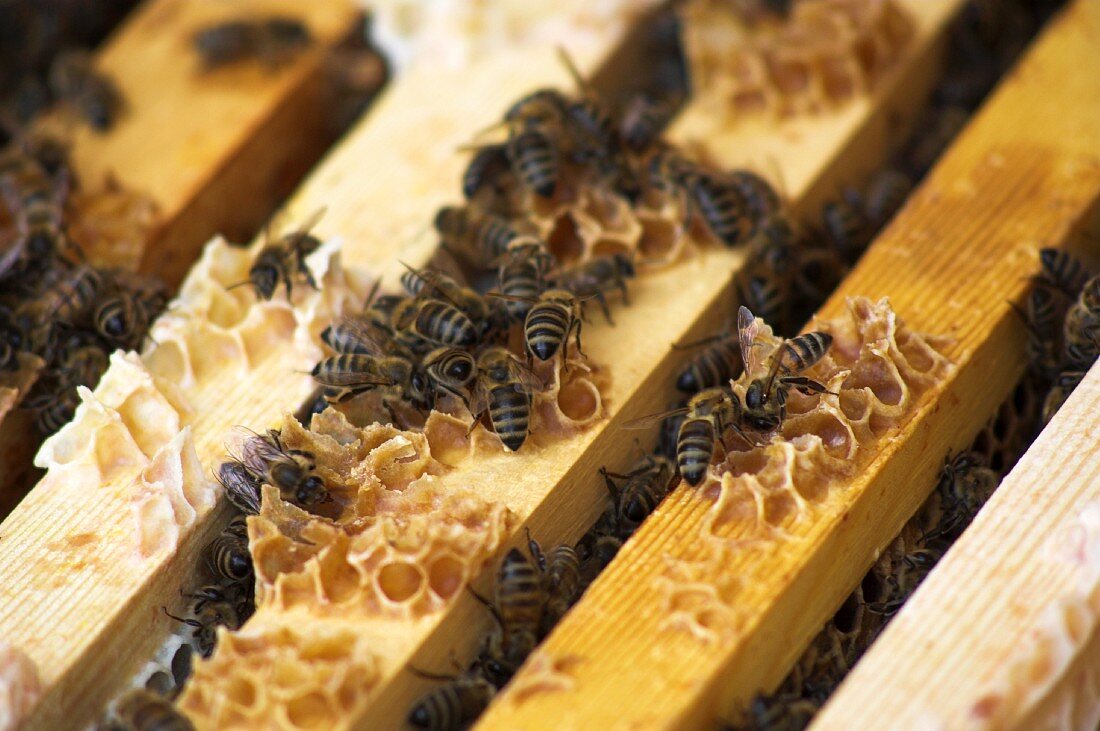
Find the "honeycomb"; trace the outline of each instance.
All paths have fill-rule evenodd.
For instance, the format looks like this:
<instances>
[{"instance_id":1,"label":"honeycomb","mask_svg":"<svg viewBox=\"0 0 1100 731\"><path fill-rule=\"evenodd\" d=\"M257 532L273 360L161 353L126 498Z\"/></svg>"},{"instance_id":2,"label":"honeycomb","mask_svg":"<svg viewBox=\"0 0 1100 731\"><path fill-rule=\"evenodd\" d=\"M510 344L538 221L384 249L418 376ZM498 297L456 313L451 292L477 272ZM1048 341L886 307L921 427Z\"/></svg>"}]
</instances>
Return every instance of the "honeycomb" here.
<instances>
[{"instance_id":1,"label":"honeycomb","mask_svg":"<svg viewBox=\"0 0 1100 731\"><path fill-rule=\"evenodd\" d=\"M182 531L213 506L216 492L199 461L189 426L190 408L174 386L151 374L134 353L113 352L108 368L94 392L79 386L80 403L72 421L44 442L35 459L36 466L47 470L44 484L87 484L91 491L105 484L120 487L125 500L130 504L138 553L144 557L176 548Z\"/></svg>"},{"instance_id":2,"label":"honeycomb","mask_svg":"<svg viewBox=\"0 0 1100 731\"><path fill-rule=\"evenodd\" d=\"M720 0L691 0L681 6L684 42L693 88L708 90L698 101L700 111L726 126L752 114L778 117L820 112L866 94L905 50L913 35L913 24L895 0L794 0L788 17L767 15L755 18L736 12L735 4Z\"/></svg>"},{"instance_id":3,"label":"honeycomb","mask_svg":"<svg viewBox=\"0 0 1100 731\"><path fill-rule=\"evenodd\" d=\"M143 356L151 371L187 389L208 378L243 376L278 345L291 339L305 369L321 357L319 333L345 308L362 304L369 282L340 266L339 240L329 240L306 260L319 284L319 292L304 285L295 288L292 303L281 292L269 301L257 301L250 287L227 288L247 281L249 269L262 241L249 248L232 246L219 237L209 242L166 312L156 321L149 335L153 341Z\"/></svg>"},{"instance_id":4,"label":"honeycomb","mask_svg":"<svg viewBox=\"0 0 1100 731\"><path fill-rule=\"evenodd\" d=\"M379 678L377 662L366 640L358 635L354 628L341 622L309 615L292 614L262 624L252 623L234 634L219 630L218 649L212 659L196 661L193 675L178 703L197 729L267 728L272 729L319 729L339 727L363 709L367 697Z\"/></svg>"},{"instance_id":5,"label":"honeycomb","mask_svg":"<svg viewBox=\"0 0 1100 731\"><path fill-rule=\"evenodd\" d=\"M792 391L788 404L788 415L779 431L764 448L750 449L742 442L729 441L727 459L712 466L700 489L717 500L710 514L711 529L730 521L745 522L768 535L782 532L788 518L797 523L811 520L836 484L855 473L873 445L892 431L898 429L911 414L922 393L938 383L953 367L937 349L944 344L912 331L900 321L885 298L877 302L857 297L847 300L847 317L837 321L816 323L814 329L831 333L835 339L829 351L807 374L838 394L808 397ZM747 380L744 376L733 387L743 399ZM758 342L777 344L781 342L767 331Z\"/></svg>"},{"instance_id":6,"label":"honeycomb","mask_svg":"<svg viewBox=\"0 0 1100 731\"><path fill-rule=\"evenodd\" d=\"M1082 729L1100 727L1100 579L1100 501L1093 501L1085 506L1072 524L1050 537L1044 556L1052 562L1073 567L1077 584L1076 590L1052 604L1041 614L1027 640L1018 646L1003 673L970 709L970 728Z\"/></svg>"},{"instance_id":7,"label":"honeycomb","mask_svg":"<svg viewBox=\"0 0 1100 731\"><path fill-rule=\"evenodd\" d=\"M20 722L37 702L41 695L41 685L37 670L33 662L19 649L0 639L0 731L12 731L20 726Z\"/></svg>"}]
</instances>

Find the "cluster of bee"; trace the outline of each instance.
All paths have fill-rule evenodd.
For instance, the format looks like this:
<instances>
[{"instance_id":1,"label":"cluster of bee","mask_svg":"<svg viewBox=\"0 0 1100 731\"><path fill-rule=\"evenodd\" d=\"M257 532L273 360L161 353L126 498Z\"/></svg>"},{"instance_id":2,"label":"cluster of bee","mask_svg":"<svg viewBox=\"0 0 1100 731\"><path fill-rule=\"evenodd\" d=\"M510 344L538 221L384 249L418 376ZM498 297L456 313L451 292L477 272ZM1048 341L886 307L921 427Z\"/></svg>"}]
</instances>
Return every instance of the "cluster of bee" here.
<instances>
[{"instance_id":1,"label":"cluster of bee","mask_svg":"<svg viewBox=\"0 0 1100 731\"><path fill-rule=\"evenodd\" d=\"M476 660L459 676L443 675L413 670L419 676L444 683L419 699L408 714L408 723L414 727L434 731L457 731L476 719L487 706L498 690L504 687L534 649L584 591L580 559L575 548L560 544L545 554L528 532L529 558L516 548L511 549L503 559L496 581L492 599L480 596L471 589L471 594L488 609L495 621L495 628L487 637Z\"/></svg>"},{"instance_id":2,"label":"cluster of bee","mask_svg":"<svg viewBox=\"0 0 1100 731\"><path fill-rule=\"evenodd\" d=\"M1043 422L1049 421L1100 355L1100 275L1092 276L1083 263L1065 251L1047 248L1040 251L1041 270L1021 315L1028 329L1028 350L1030 371L1049 390L1043 408Z\"/></svg>"},{"instance_id":3,"label":"cluster of bee","mask_svg":"<svg viewBox=\"0 0 1100 731\"><path fill-rule=\"evenodd\" d=\"M270 68L286 62L312 42L310 31L299 19L287 16L273 15L266 17L233 19L205 27L196 32L192 39L193 46L200 56L204 69L209 70L250 60L256 60Z\"/></svg>"},{"instance_id":4,"label":"cluster of bee","mask_svg":"<svg viewBox=\"0 0 1100 731\"><path fill-rule=\"evenodd\" d=\"M0 258L0 371L16 371L22 367L21 353L40 357L46 366L22 406L33 412L39 432L49 435L69 421L79 401L75 389L77 385L94 386L107 365L109 353L116 349L139 349L147 329L167 301L166 289L156 280L129 272L101 269L89 264L79 246L68 237L66 201L71 187L66 147L51 137L18 136L0 152L0 188L13 237Z\"/></svg>"}]
</instances>

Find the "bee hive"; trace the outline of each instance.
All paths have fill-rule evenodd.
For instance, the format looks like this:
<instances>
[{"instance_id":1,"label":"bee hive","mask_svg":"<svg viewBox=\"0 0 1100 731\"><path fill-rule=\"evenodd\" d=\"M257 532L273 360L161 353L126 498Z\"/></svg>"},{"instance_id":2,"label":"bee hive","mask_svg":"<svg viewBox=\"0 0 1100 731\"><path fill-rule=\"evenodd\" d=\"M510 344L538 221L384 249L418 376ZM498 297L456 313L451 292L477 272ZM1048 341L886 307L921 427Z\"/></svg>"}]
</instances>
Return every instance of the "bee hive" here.
<instances>
[{"instance_id":1,"label":"bee hive","mask_svg":"<svg viewBox=\"0 0 1100 731\"><path fill-rule=\"evenodd\" d=\"M211 241L142 354L117 354L99 389L85 392L78 417L39 454L48 475L0 528L0 576L5 576L0 719L36 727L93 719L177 626L158 609L175 609L228 511L210 472L233 444L232 427L278 428L287 448L311 453L333 499L303 511L268 484L247 531L255 573L256 613L236 632L221 630L213 657L198 662L178 704L196 727L398 727L429 682L417 674L473 660L493 621L466 588L489 595L500 556L530 533L548 545L574 542L603 511L607 494L596 467L623 465L634 437L625 422L665 407L682 354L667 347L711 332L730 311L729 283L746 254L718 247L660 203L647 221L587 191L559 201L523 201L566 260L637 250L659 262L632 282L630 306L615 305L614 326L596 317L583 328L589 360L551 366L530 440L513 454L485 427L472 430L462 408L430 415L423 429L355 423L335 409L314 416L309 431L287 415L310 396L308 370L321 356L320 332L342 311L360 309L373 282L428 263L433 248L415 234L437 207L452 201L461 168L454 151L520 93L545 82L571 88L549 42L515 56L491 45L455 72L413 62L374 111L319 169L288 207L299 217L327 206L319 231L326 242L308 261L321 286L258 302L243 282L258 251ZM1073 99L1093 97L1093 83L1051 84L1085 62L1087 45L1064 40L1095 25L1086 2L1077 2L1051 29L822 310L816 327L836 329L832 353L810 372L833 393L791 396L790 417L769 447L750 449L729 435L729 453L700 489L676 488L490 707L483 727L699 727L728 716L757 690L772 688L925 496L922 490L949 451L968 444L1023 371L1022 336L1004 299L1019 300L1039 245L1062 246L1087 222L1100 195L1092 149L1099 138L1094 111L1065 115ZM762 169L771 154L792 209L812 212L848 174L874 167L883 159L888 119L909 119L934 78L936 53L961 2L873 4L898 42L862 98L767 128L725 119L713 139L698 132L714 113L693 102L670 136L713 163ZM990 703L990 718L1040 718L1048 707L1070 708L1087 721L1089 703L1011 691L1025 672L988 687L1027 706L1023 711ZM1069 667L1089 678L1076 638L1089 627L1087 580L1080 581L1065 633L1047 633ZM591 44L576 54L582 70L594 69L628 33L626 22L587 26ZM1075 556L1090 556L1089 511L1083 512ZM101 498L75 515L70 506L93 491ZM1041 151L1020 141L1043 129ZM364 159L388 175L361 176ZM41 566L27 565L30 554L51 556Z\"/></svg>"}]
</instances>

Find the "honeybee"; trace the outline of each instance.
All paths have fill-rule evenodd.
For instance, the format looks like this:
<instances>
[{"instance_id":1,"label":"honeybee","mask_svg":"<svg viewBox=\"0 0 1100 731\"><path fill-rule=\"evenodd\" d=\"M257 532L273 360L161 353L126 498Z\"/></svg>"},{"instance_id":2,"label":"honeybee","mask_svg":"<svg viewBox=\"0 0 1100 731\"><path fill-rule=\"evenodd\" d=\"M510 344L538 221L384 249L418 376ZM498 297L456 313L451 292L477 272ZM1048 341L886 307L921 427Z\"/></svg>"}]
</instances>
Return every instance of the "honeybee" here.
<instances>
[{"instance_id":1,"label":"honeybee","mask_svg":"<svg viewBox=\"0 0 1100 731\"><path fill-rule=\"evenodd\" d=\"M800 731L808 726L820 707L820 704L795 692L787 692L770 695L758 695L754 697L743 717L742 722L732 727L744 731Z\"/></svg>"},{"instance_id":2,"label":"honeybee","mask_svg":"<svg viewBox=\"0 0 1100 731\"><path fill-rule=\"evenodd\" d=\"M616 524L613 508L604 512L593 527L585 533L577 544L578 554L581 560L582 580L583 585L588 585L614 558L622 547L623 541L619 536L620 529Z\"/></svg>"},{"instance_id":3,"label":"honeybee","mask_svg":"<svg viewBox=\"0 0 1100 731\"><path fill-rule=\"evenodd\" d=\"M49 288L47 294L52 302L50 309L51 316L70 323L83 321L106 286L105 278L101 272L93 267L83 264L65 272L56 266L47 278L45 286Z\"/></svg>"},{"instance_id":4,"label":"honeybee","mask_svg":"<svg viewBox=\"0 0 1100 731\"><path fill-rule=\"evenodd\" d=\"M239 629L244 620L242 613L243 605L246 600L246 590L239 584L231 584L224 586L211 585L203 588L189 597L195 600L191 608L193 617L182 617L171 614L163 605L161 610L169 617L195 629L192 634L196 648L203 657L209 657L217 644L217 626L224 626L233 631Z\"/></svg>"},{"instance_id":5,"label":"honeybee","mask_svg":"<svg viewBox=\"0 0 1100 731\"><path fill-rule=\"evenodd\" d=\"M738 185L722 177L704 173L693 175L687 185L687 189L690 199L710 233L726 246L731 247L744 243L755 234L756 224L747 200Z\"/></svg>"},{"instance_id":6,"label":"honeybee","mask_svg":"<svg viewBox=\"0 0 1100 731\"><path fill-rule=\"evenodd\" d=\"M569 102L568 98L561 92L552 88L541 88L524 96L509 107L503 117L503 123L514 128L550 126L559 122L565 117Z\"/></svg>"},{"instance_id":7,"label":"honeybee","mask_svg":"<svg viewBox=\"0 0 1100 731\"><path fill-rule=\"evenodd\" d=\"M634 152L642 152L655 144L672 117L673 107L667 100L660 101L643 94L633 97L627 104L619 125L618 135L627 148Z\"/></svg>"},{"instance_id":8,"label":"honeybee","mask_svg":"<svg viewBox=\"0 0 1100 731\"><path fill-rule=\"evenodd\" d=\"M33 412L35 426L39 433L45 436L55 433L71 420L81 400L76 390L77 383L59 376L56 383L47 391L26 398L22 407Z\"/></svg>"},{"instance_id":9,"label":"honeybee","mask_svg":"<svg viewBox=\"0 0 1100 731\"><path fill-rule=\"evenodd\" d=\"M524 322L532 306L544 290L544 280L548 266L548 258L539 241L532 238L527 238L528 245L522 245L522 240L516 239L517 245L506 254L498 269L498 278L499 292L506 297L504 304L505 311L510 319L517 322Z\"/></svg>"},{"instance_id":10,"label":"honeybee","mask_svg":"<svg viewBox=\"0 0 1100 731\"><path fill-rule=\"evenodd\" d=\"M564 615L580 595L582 584L580 560L575 549L567 545L559 544L544 555L538 542L532 538L528 528L527 533L529 551L542 575L545 596L542 616L540 622L540 637L545 637Z\"/></svg>"},{"instance_id":11,"label":"honeybee","mask_svg":"<svg viewBox=\"0 0 1100 731\"><path fill-rule=\"evenodd\" d=\"M764 178L751 171L743 169L739 169L725 173L721 179L737 190L744 202L752 219L758 222L779 214L782 204L778 194L772 185Z\"/></svg>"},{"instance_id":12,"label":"honeybee","mask_svg":"<svg viewBox=\"0 0 1100 731\"><path fill-rule=\"evenodd\" d=\"M742 430L743 410L740 400L729 385L705 389L693 396L685 407L640 418L627 423L626 428L644 428L663 419L683 414L684 418L677 431L675 452L678 472L689 485L696 486L702 482L719 446L724 446L723 438L727 430L732 430L751 446L757 446Z\"/></svg>"},{"instance_id":13,"label":"honeybee","mask_svg":"<svg viewBox=\"0 0 1100 731\"><path fill-rule=\"evenodd\" d=\"M228 460L219 465L217 478L231 504L246 515L259 515L261 504L261 482L251 474L242 462L235 460Z\"/></svg>"},{"instance_id":14,"label":"honeybee","mask_svg":"<svg viewBox=\"0 0 1100 731\"><path fill-rule=\"evenodd\" d=\"M1065 318L1063 330L1063 339L1065 351L1065 360L1076 369L1087 370L1100 354L1100 275L1088 280L1081 289L1076 301L1070 306Z\"/></svg>"},{"instance_id":15,"label":"honeybee","mask_svg":"<svg viewBox=\"0 0 1100 731\"><path fill-rule=\"evenodd\" d=\"M490 635L481 653L480 661L487 678L497 689L506 684L537 644L541 621L546 601L546 596L540 572L518 549L513 548L505 556L498 575L492 602L471 591L474 597L489 609L497 623L499 631Z\"/></svg>"},{"instance_id":16,"label":"honeybee","mask_svg":"<svg viewBox=\"0 0 1100 731\"><path fill-rule=\"evenodd\" d=\"M252 559L248 549L247 525L243 516L236 516L222 532L207 546L206 555L207 564L216 577L233 582L243 582L253 575Z\"/></svg>"},{"instance_id":17,"label":"honeybee","mask_svg":"<svg viewBox=\"0 0 1100 731\"><path fill-rule=\"evenodd\" d=\"M933 538L945 537L950 538L956 537L973 519L998 486L1000 477L986 465L984 459L976 452L962 451L953 458L946 458L935 490L939 496L944 516L936 533Z\"/></svg>"},{"instance_id":18,"label":"honeybee","mask_svg":"<svg viewBox=\"0 0 1100 731\"><path fill-rule=\"evenodd\" d=\"M171 701L157 694L144 689L132 689L123 694L114 703L112 724L107 728L119 728L128 731L193 731L194 728L189 719L173 705Z\"/></svg>"},{"instance_id":19,"label":"honeybee","mask_svg":"<svg viewBox=\"0 0 1100 731\"><path fill-rule=\"evenodd\" d=\"M240 461L255 480L265 482L279 489L283 498L304 506L314 505L330 498L323 479L314 473L316 465L312 453L302 450L289 450L283 445L279 431L270 429L266 435L254 434L243 442Z\"/></svg>"},{"instance_id":20,"label":"honeybee","mask_svg":"<svg viewBox=\"0 0 1100 731\"><path fill-rule=\"evenodd\" d=\"M611 318L606 298L607 291L615 289L621 292L625 304L630 304L626 281L636 275L633 259L626 254L618 253L610 256L598 257L586 262L558 272L553 278L553 283L557 288L571 292L577 298L585 300L596 299L609 323Z\"/></svg>"},{"instance_id":21,"label":"honeybee","mask_svg":"<svg viewBox=\"0 0 1100 731\"><path fill-rule=\"evenodd\" d=\"M388 317L378 317L377 311L370 314L350 315L342 317L327 327L321 333L322 341L338 354L383 355L393 347L392 336L388 323Z\"/></svg>"},{"instance_id":22,"label":"honeybee","mask_svg":"<svg viewBox=\"0 0 1100 731\"><path fill-rule=\"evenodd\" d=\"M433 387L453 394L468 404L470 397L470 389L478 375L477 363L471 354L460 349L443 347L435 350L426 355L421 364Z\"/></svg>"},{"instance_id":23,"label":"honeybee","mask_svg":"<svg viewBox=\"0 0 1100 731\"><path fill-rule=\"evenodd\" d=\"M1070 297L1076 299L1091 276L1088 271L1080 261L1072 255L1065 251L1053 248L1044 248L1040 250L1041 279Z\"/></svg>"},{"instance_id":24,"label":"honeybee","mask_svg":"<svg viewBox=\"0 0 1100 731\"><path fill-rule=\"evenodd\" d=\"M482 147L474 154L467 166L462 178L462 190L464 196L468 201L484 189L490 189L495 193L500 194L511 178L511 169L506 144L494 144Z\"/></svg>"},{"instance_id":25,"label":"honeybee","mask_svg":"<svg viewBox=\"0 0 1100 731\"><path fill-rule=\"evenodd\" d=\"M447 683L423 695L413 706L407 718L411 726L429 731L459 731L475 720L486 709L496 692L496 688L477 672L469 672L456 676L426 673L422 671L411 669L417 676Z\"/></svg>"},{"instance_id":26,"label":"honeybee","mask_svg":"<svg viewBox=\"0 0 1100 731\"><path fill-rule=\"evenodd\" d=\"M735 281L737 298L743 304L758 314L765 321L785 326L790 322L792 309L791 278L778 276L765 268L750 265L738 273Z\"/></svg>"},{"instance_id":27,"label":"honeybee","mask_svg":"<svg viewBox=\"0 0 1100 731\"><path fill-rule=\"evenodd\" d=\"M481 333L479 327L455 304L444 299L434 298L423 294L399 301L394 309L391 317L395 330L399 334L411 339L425 341L429 344L459 347L470 347L477 343ZM414 342L406 341L413 350L418 350Z\"/></svg>"},{"instance_id":28,"label":"honeybee","mask_svg":"<svg viewBox=\"0 0 1100 731\"><path fill-rule=\"evenodd\" d=\"M581 93L581 98L568 101L565 112L566 125L573 150L573 159L578 162L606 159L616 141L616 129L611 117L598 96L580 73L572 59L563 47L558 46L558 56Z\"/></svg>"},{"instance_id":29,"label":"honeybee","mask_svg":"<svg viewBox=\"0 0 1100 731\"><path fill-rule=\"evenodd\" d=\"M56 180L51 180L44 175L36 175L25 179L18 185L11 176L0 177L0 191L15 223L18 238L0 257L0 281L35 267L42 267L53 260L63 248L73 246L66 235L64 227L64 206L68 193L68 181L63 174Z\"/></svg>"},{"instance_id":30,"label":"honeybee","mask_svg":"<svg viewBox=\"0 0 1100 731\"><path fill-rule=\"evenodd\" d=\"M911 192L913 184L911 178L900 170L889 168L878 171L867 185L863 197L864 213L872 228L876 230L881 229L900 209Z\"/></svg>"},{"instance_id":31,"label":"honeybee","mask_svg":"<svg viewBox=\"0 0 1100 731\"><path fill-rule=\"evenodd\" d=\"M490 322L490 308L485 299L472 288L461 285L450 277L437 270L417 270L405 264L406 271L401 278L402 283L408 293L414 296L438 297L458 308L478 330L478 337L483 336Z\"/></svg>"},{"instance_id":32,"label":"honeybee","mask_svg":"<svg viewBox=\"0 0 1100 731\"><path fill-rule=\"evenodd\" d=\"M824 385L814 380L798 374L814 365L825 355L832 343L832 336L822 332L810 332L782 342L771 356L771 364L765 376L755 376L745 391L743 422L755 431L766 433L776 430L785 418L787 393L792 387L807 395L828 393ZM738 312L738 337L746 374L751 375L763 371L756 338L763 323L742 305Z\"/></svg>"},{"instance_id":33,"label":"honeybee","mask_svg":"<svg viewBox=\"0 0 1100 731\"><path fill-rule=\"evenodd\" d=\"M123 103L121 92L111 79L95 69L92 57L86 50L70 50L55 56L49 71L49 84L55 97L78 113L96 130L103 131L109 129L122 109Z\"/></svg>"},{"instance_id":34,"label":"honeybee","mask_svg":"<svg viewBox=\"0 0 1100 731\"><path fill-rule=\"evenodd\" d=\"M93 323L96 333L113 347L128 349L137 348L144 338L153 315L142 300L133 293L117 287L110 295L102 299L94 310Z\"/></svg>"},{"instance_id":35,"label":"honeybee","mask_svg":"<svg viewBox=\"0 0 1100 731\"><path fill-rule=\"evenodd\" d=\"M677 377L676 387L679 391L690 394L727 383L738 375L742 367L742 358L737 333L731 323L724 331L692 343L673 345L677 349L686 349L706 346L687 363Z\"/></svg>"},{"instance_id":36,"label":"honeybee","mask_svg":"<svg viewBox=\"0 0 1100 731\"><path fill-rule=\"evenodd\" d=\"M1043 379L1049 381L1057 375L1060 365L1058 343L1055 339L1058 331L1058 315L1055 299L1051 290L1043 286L1036 286L1030 292L1023 312L1015 304L1010 304L1023 321L1028 331L1028 343L1027 350L1030 370Z\"/></svg>"},{"instance_id":37,"label":"honeybee","mask_svg":"<svg viewBox=\"0 0 1100 731\"><path fill-rule=\"evenodd\" d=\"M1042 411L1042 419L1044 424L1048 423L1065 402L1068 397L1085 376L1086 371L1069 369L1061 372L1055 377L1053 384L1044 400Z\"/></svg>"},{"instance_id":38,"label":"honeybee","mask_svg":"<svg viewBox=\"0 0 1100 731\"><path fill-rule=\"evenodd\" d=\"M661 455L645 455L638 466L629 472L621 474L609 472L606 468L601 468L600 473L604 479L611 498L615 513L615 527L619 538L625 541L636 529L656 508L666 495L671 486L672 480L675 475L675 469L671 460ZM622 484L617 484L614 480L623 480Z\"/></svg>"},{"instance_id":39,"label":"honeybee","mask_svg":"<svg viewBox=\"0 0 1100 731\"><path fill-rule=\"evenodd\" d=\"M825 202L822 211L822 224L825 236L832 246L840 255L844 262L850 264L855 262L871 241L874 231L863 210L862 203L855 189L846 189L842 198Z\"/></svg>"},{"instance_id":40,"label":"honeybee","mask_svg":"<svg viewBox=\"0 0 1100 731\"><path fill-rule=\"evenodd\" d=\"M203 68L209 70L255 57L269 67L274 67L286 61L311 41L309 29L297 19L283 16L273 16L255 20L232 20L200 29L192 38L192 43L202 60Z\"/></svg>"},{"instance_id":41,"label":"honeybee","mask_svg":"<svg viewBox=\"0 0 1100 731\"><path fill-rule=\"evenodd\" d=\"M537 128L529 128L510 137L507 143L508 156L513 173L523 186L537 195L546 198L552 197L556 191L560 172L560 165L558 149L546 132Z\"/></svg>"},{"instance_id":42,"label":"honeybee","mask_svg":"<svg viewBox=\"0 0 1100 731\"><path fill-rule=\"evenodd\" d=\"M475 414L474 421L475 426L487 412L494 431L509 450L516 451L522 446L529 432L530 416L534 391L540 390L542 386L533 375L505 347L493 346L484 350L477 358L478 378L472 410Z\"/></svg>"},{"instance_id":43,"label":"honeybee","mask_svg":"<svg viewBox=\"0 0 1100 731\"><path fill-rule=\"evenodd\" d=\"M272 241L269 234L265 234L267 241L258 254L249 271L249 280L229 287L251 285L259 299L271 300L280 282L284 284L288 301L291 297L293 283L296 278L301 278L312 288L316 290L318 286L311 271L306 263L306 258L320 247L322 242L309 232L325 213L324 209L319 209L306 220L299 228Z\"/></svg>"},{"instance_id":44,"label":"honeybee","mask_svg":"<svg viewBox=\"0 0 1100 731\"><path fill-rule=\"evenodd\" d=\"M548 362L561 348L563 360L568 360L568 340L573 337L577 351L582 357L586 357L581 347L582 312L580 302L572 292L564 289L552 289L543 292L536 303L529 310L524 322L524 333L526 346L529 353L540 360Z\"/></svg>"}]
</instances>

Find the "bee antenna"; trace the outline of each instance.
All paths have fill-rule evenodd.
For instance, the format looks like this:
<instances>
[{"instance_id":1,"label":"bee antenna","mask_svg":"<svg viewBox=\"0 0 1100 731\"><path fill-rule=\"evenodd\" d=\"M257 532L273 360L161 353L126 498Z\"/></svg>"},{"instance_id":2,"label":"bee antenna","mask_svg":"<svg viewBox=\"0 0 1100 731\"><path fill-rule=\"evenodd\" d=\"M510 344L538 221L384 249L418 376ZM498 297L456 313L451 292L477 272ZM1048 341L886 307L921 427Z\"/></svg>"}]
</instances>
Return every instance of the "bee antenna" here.
<instances>
[{"instance_id":1,"label":"bee antenna","mask_svg":"<svg viewBox=\"0 0 1100 731\"><path fill-rule=\"evenodd\" d=\"M226 290L232 290L239 287L251 284L251 280L247 280L226 286Z\"/></svg>"},{"instance_id":2,"label":"bee antenna","mask_svg":"<svg viewBox=\"0 0 1100 731\"><path fill-rule=\"evenodd\" d=\"M589 84L584 79L571 56L563 45L559 44L556 50L560 59L577 86L579 90L587 93L591 91Z\"/></svg>"}]
</instances>

